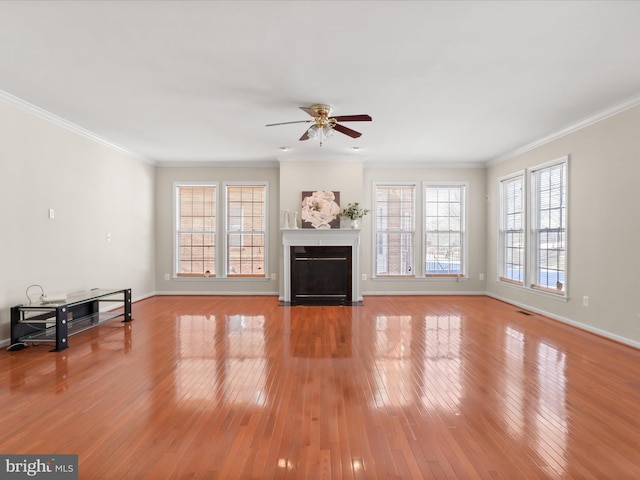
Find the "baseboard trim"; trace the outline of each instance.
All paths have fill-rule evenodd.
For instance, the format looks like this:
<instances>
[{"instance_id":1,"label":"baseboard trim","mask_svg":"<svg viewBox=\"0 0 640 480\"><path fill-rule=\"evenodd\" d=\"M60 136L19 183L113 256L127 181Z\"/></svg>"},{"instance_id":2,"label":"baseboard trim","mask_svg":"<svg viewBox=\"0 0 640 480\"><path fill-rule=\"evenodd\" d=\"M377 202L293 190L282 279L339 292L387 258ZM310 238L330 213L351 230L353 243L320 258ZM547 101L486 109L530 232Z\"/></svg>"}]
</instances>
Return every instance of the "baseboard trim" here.
<instances>
[{"instance_id":1,"label":"baseboard trim","mask_svg":"<svg viewBox=\"0 0 640 480\"><path fill-rule=\"evenodd\" d=\"M277 296L280 294L277 292L266 292L244 291L246 292L238 291L219 291L166 291L156 292L153 296L173 296L177 295L194 296Z\"/></svg>"},{"instance_id":2,"label":"baseboard trim","mask_svg":"<svg viewBox=\"0 0 640 480\"><path fill-rule=\"evenodd\" d=\"M487 292L481 291L428 291L421 290L419 291L391 291L379 292L375 291L371 292L364 292L362 297L367 296L486 296Z\"/></svg>"},{"instance_id":3,"label":"baseboard trim","mask_svg":"<svg viewBox=\"0 0 640 480\"><path fill-rule=\"evenodd\" d=\"M539 309L523 303L513 301L507 298L487 292L486 296L538 314L585 331L610 340L638 349L640 349L640 342L585 324L574 320Z\"/></svg>"}]
</instances>

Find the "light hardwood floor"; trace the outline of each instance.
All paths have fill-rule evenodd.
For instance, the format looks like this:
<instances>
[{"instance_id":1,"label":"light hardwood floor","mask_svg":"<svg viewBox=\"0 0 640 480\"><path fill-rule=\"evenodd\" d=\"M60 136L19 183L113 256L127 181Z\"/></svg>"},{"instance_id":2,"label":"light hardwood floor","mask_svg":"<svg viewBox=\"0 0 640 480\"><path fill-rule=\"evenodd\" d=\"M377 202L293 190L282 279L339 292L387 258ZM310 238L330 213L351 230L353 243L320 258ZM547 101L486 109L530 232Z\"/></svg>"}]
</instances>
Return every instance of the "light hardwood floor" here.
<instances>
[{"instance_id":1,"label":"light hardwood floor","mask_svg":"<svg viewBox=\"0 0 640 480\"><path fill-rule=\"evenodd\" d=\"M275 297L157 296L134 304L132 323L111 322L69 338L70 349L52 354L50 346L37 345L18 352L0 352L0 454L78 453L80 479L484 479L640 479L640 351L536 315L525 315L513 306L482 296L425 296L367 297L360 307L282 307Z\"/></svg>"}]
</instances>

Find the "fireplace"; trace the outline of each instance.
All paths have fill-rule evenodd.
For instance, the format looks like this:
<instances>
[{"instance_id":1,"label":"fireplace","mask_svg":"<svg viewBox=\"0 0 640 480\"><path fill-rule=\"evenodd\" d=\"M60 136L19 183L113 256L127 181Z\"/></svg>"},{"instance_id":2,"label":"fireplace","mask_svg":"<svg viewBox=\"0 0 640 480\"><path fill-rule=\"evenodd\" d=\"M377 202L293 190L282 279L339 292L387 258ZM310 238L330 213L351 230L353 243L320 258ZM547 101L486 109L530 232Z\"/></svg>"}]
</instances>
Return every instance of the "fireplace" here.
<instances>
[{"instance_id":1,"label":"fireplace","mask_svg":"<svg viewBox=\"0 0 640 480\"><path fill-rule=\"evenodd\" d=\"M332 229L322 230L300 229L283 229L284 289L284 304L297 305L351 305L360 301L358 280L359 276L359 229Z\"/></svg>"},{"instance_id":2,"label":"fireplace","mask_svg":"<svg viewBox=\"0 0 640 480\"><path fill-rule=\"evenodd\" d=\"M352 274L352 248L348 246L291 246L291 259L290 263L291 279L291 305L347 305L352 303L352 291L351 286Z\"/></svg>"}]
</instances>

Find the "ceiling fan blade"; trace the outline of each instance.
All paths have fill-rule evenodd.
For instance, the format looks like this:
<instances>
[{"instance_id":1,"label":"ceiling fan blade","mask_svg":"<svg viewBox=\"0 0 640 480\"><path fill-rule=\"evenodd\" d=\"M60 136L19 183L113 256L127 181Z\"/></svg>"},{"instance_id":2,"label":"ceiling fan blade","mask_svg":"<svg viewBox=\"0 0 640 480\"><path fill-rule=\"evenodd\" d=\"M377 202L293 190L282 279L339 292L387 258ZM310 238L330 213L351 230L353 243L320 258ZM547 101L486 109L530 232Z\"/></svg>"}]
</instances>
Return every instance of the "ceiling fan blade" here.
<instances>
[{"instance_id":1,"label":"ceiling fan blade","mask_svg":"<svg viewBox=\"0 0 640 480\"><path fill-rule=\"evenodd\" d=\"M309 131L311 127L310 128L306 130L304 134L299 138L299 141L304 141L309 139Z\"/></svg>"},{"instance_id":2,"label":"ceiling fan blade","mask_svg":"<svg viewBox=\"0 0 640 480\"><path fill-rule=\"evenodd\" d=\"M344 126L339 124L334 124L333 129L339 132L349 136L353 138L357 138L361 136L362 135L361 133Z\"/></svg>"},{"instance_id":3,"label":"ceiling fan blade","mask_svg":"<svg viewBox=\"0 0 640 480\"><path fill-rule=\"evenodd\" d=\"M363 114L359 115L350 115L331 117L333 118L338 122L344 122L365 121L372 121L372 117L366 114Z\"/></svg>"},{"instance_id":4,"label":"ceiling fan blade","mask_svg":"<svg viewBox=\"0 0 640 480\"><path fill-rule=\"evenodd\" d=\"M319 116L318 112L308 107L298 107L302 110L314 118Z\"/></svg>"},{"instance_id":5,"label":"ceiling fan blade","mask_svg":"<svg viewBox=\"0 0 640 480\"><path fill-rule=\"evenodd\" d=\"M309 123L313 121L311 120L304 120L300 121L295 121L285 122L275 123L264 125L267 126L273 126L290 124L305 123Z\"/></svg>"}]
</instances>

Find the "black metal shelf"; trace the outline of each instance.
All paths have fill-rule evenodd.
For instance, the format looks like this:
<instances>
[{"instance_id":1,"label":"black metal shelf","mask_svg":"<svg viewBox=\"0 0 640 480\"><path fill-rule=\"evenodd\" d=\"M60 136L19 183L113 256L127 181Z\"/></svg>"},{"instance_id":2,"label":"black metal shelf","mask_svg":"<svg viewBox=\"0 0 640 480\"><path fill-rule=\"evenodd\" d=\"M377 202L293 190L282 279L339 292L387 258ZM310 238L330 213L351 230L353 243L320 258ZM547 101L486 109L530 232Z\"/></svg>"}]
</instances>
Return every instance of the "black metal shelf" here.
<instances>
[{"instance_id":1,"label":"black metal shelf","mask_svg":"<svg viewBox=\"0 0 640 480\"><path fill-rule=\"evenodd\" d=\"M64 300L48 303L44 301L28 305L19 305L11 308L11 345L8 350L17 350L25 347L27 342L55 342L55 352L68 348L68 337L119 317L123 317L123 322L131 322L131 289L125 289L116 290L110 289L94 289L89 291L75 293L67 296ZM106 302L117 302L122 303L122 310L110 311L101 311L100 304Z\"/></svg>"}]
</instances>

